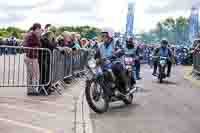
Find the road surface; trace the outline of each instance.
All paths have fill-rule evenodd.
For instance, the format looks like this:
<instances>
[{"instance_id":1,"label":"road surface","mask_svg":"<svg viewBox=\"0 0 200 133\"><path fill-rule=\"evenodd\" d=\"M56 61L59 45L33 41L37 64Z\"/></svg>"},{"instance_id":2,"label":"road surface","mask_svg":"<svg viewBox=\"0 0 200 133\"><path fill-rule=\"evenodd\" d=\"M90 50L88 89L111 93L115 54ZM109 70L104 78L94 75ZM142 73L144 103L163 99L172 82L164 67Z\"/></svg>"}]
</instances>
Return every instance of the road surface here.
<instances>
[{"instance_id":1,"label":"road surface","mask_svg":"<svg viewBox=\"0 0 200 133\"><path fill-rule=\"evenodd\" d=\"M54 94L50 96L46 97L47 96L41 97L43 96L35 97L30 97L26 96L26 88L1 88L0 93L0 132L3 133L75 133L75 128L78 133L78 131L82 132L82 120L83 114L81 114L81 106L80 101L81 103L82 92L85 86L84 84L84 80L80 79L75 80L77 81L70 85L64 90L62 95ZM77 100L77 105L75 109L75 97ZM85 116L85 122L88 123Z\"/></svg>"},{"instance_id":2,"label":"road surface","mask_svg":"<svg viewBox=\"0 0 200 133\"><path fill-rule=\"evenodd\" d=\"M114 103L110 105L111 107L107 113L99 115L91 111L90 115L92 120L94 133L200 133L200 89L196 86L192 85L192 83L184 78L183 71L183 67L179 66L175 68L173 68L172 77L167 80L164 84L159 84L157 80L151 76L152 72L149 67L145 66L142 70L142 75L143 79L138 84L141 88L135 97L134 104L129 106L126 106L121 102Z\"/></svg>"}]
</instances>

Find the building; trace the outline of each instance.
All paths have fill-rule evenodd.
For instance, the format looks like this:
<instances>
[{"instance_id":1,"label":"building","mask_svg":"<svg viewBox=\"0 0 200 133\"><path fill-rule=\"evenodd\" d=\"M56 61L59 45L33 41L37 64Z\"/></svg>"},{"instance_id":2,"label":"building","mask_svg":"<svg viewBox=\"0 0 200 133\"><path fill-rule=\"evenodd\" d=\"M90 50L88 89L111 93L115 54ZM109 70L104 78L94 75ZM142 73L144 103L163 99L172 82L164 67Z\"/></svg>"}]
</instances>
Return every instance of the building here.
<instances>
[{"instance_id":1,"label":"building","mask_svg":"<svg viewBox=\"0 0 200 133\"><path fill-rule=\"evenodd\" d=\"M133 3L129 3L128 6L128 10L126 24L126 35L128 36L132 36L133 35L134 21L134 10L135 4Z\"/></svg>"},{"instance_id":2,"label":"building","mask_svg":"<svg viewBox=\"0 0 200 133\"><path fill-rule=\"evenodd\" d=\"M189 38L192 43L193 41L193 40L197 38L199 33L199 10L198 6L195 5L197 4L193 4L193 5L191 9L191 14L189 20Z\"/></svg>"}]
</instances>

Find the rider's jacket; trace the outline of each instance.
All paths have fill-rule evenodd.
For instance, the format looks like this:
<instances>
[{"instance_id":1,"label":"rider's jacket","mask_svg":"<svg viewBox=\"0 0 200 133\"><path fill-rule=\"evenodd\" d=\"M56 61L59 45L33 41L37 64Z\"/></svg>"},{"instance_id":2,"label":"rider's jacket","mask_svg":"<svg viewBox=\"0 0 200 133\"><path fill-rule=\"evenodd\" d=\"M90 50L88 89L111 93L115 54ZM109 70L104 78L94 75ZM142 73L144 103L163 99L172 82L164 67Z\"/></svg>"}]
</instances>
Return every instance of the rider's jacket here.
<instances>
[{"instance_id":1,"label":"rider's jacket","mask_svg":"<svg viewBox=\"0 0 200 133\"><path fill-rule=\"evenodd\" d=\"M153 54L153 56L158 56L169 57L170 61L172 57L172 53L170 49L168 48L163 48L162 47L155 49L155 50Z\"/></svg>"},{"instance_id":2,"label":"rider's jacket","mask_svg":"<svg viewBox=\"0 0 200 133\"><path fill-rule=\"evenodd\" d=\"M154 54L154 56L158 56L171 57L172 55L171 50L168 48L164 48L160 47L160 48L155 49Z\"/></svg>"},{"instance_id":3,"label":"rider's jacket","mask_svg":"<svg viewBox=\"0 0 200 133\"><path fill-rule=\"evenodd\" d=\"M169 52L168 48L161 48L159 49L160 55L160 56L165 57L169 57Z\"/></svg>"},{"instance_id":4,"label":"rider's jacket","mask_svg":"<svg viewBox=\"0 0 200 133\"><path fill-rule=\"evenodd\" d=\"M100 43L99 46L100 57L102 58L106 58L110 57L114 54L115 50L115 47L114 42L113 40L110 44Z\"/></svg>"},{"instance_id":5,"label":"rider's jacket","mask_svg":"<svg viewBox=\"0 0 200 133\"><path fill-rule=\"evenodd\" d=\"M136 54L136 49L134 48L128 49L127 47L125 48L124 49L124 53L127 55L133 55L135 58Z\"/></svg>"}]
</instances>

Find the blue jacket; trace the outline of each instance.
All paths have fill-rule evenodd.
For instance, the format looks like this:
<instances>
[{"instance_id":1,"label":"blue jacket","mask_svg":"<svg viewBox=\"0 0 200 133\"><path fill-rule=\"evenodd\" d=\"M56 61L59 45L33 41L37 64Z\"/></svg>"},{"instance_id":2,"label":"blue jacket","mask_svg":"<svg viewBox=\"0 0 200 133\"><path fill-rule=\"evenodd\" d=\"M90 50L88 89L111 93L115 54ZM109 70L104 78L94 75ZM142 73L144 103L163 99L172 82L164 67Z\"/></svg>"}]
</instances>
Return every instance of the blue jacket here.
<instances>
[{"instance_id":1,"label":"blue jacket","mask_svg":"<svg viewBox=\"0 0 200 133\"><path fill-rule=\"evenodd\" d=\"M106 47L104 43L99 44L100 46L99 45L99 50L101 58L106 58L110 57L114 54L115 48L114 42L113 40L107 48Z\"/></svg>"}]
</instances>

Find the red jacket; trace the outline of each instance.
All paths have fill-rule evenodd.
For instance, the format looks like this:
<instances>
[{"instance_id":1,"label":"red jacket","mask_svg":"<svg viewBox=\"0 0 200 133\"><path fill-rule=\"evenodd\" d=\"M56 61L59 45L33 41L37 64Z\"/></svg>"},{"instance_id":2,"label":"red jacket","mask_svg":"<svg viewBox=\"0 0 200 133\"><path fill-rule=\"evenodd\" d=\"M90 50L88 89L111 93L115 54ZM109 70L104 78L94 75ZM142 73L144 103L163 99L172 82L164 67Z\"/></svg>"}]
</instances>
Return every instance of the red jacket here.
<instances>
[{"instance_id":1,"label":"red jacket","mask_svg":"<svg viewBox=\"0 0 200 133\"><path fill-rule=\"evenodd\" d=\"M35 59L36 58L38 58L38 52L40 51L33 49L35 48L39 48L40 46L40 40L36 34L32 32L30 32L30 34L29 32L25 38L25 42L24 40L25 45L23 46L28 47L32 49L29 49L25 50L26 54L27 57Z\"/></svg>"}]
</instances>

